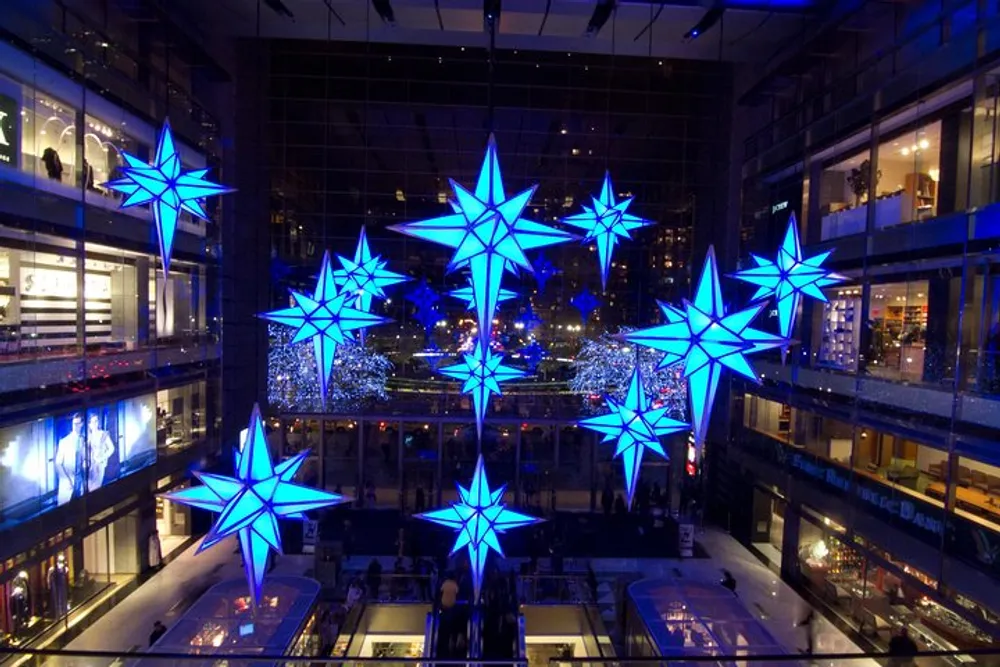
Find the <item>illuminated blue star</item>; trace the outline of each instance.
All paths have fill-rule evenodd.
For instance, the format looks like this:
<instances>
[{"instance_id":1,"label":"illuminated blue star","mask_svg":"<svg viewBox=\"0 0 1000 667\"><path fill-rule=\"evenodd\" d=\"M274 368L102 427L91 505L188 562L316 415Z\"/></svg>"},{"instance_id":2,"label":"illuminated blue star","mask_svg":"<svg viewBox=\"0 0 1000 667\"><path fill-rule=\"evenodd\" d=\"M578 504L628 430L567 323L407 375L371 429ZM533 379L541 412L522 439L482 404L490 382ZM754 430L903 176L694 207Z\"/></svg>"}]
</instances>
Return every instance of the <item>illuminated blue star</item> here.
<instances>
[{"instance_id":1,"label":"illuminated blue star","mask_svg":"<svg viewBox=\"0 0 1000 667\"><path fill-rule=\"evenodd\" d=\"M235 477L204 473L193 473L204 485L162 495L165 500L218 513L218 518L198 549L203 551L232 535L238 535L248 582L255 605L259 602L270 550L281 553L282 547L277 518L303 519L305 512L349 501L348 497L296 484L292 481L309 453L304 452L276 466L272 462L259 408L255 403L250 419L246 440L236 457Z\"/></svg>"},{"instance_id":2,"label":"illuminated blue star","mask_svg":"<svg viewBox=\"0 0 1000 667\"><path fill-rule=\"evenodd\" d=\"M335 355L338 344L355 340L350 332L386 322L386 318L348 306L355 301L355 295L347 292L338 293L334 280L329 251L324 256L318 280L313 297L290 290L295 306L262 314L263 318L298 329L292 341L293 345L312 337L323 401L327 394L327 383L333 369Z\"/></svg>"},{"instance_id":3,"label":"illuminated blue star","mask_svg":"<svg viewBox=\"0 0 1000 667\"><path fill-rule=\"evenodd\" d=\"M463 547L467 548L472 568L474 591L474 603L479 600L486 560L491 549L504 558L498 535L509 530L534 524L543 520L508 509L503 502L506 485L491 491L484 467L482 456L479 456L471 483L467 489L457 484L459 500L449 507L415 515L419 518L458 531L451 553L455 553Z\"/></svg>"},{"instance_id":4,"label":"illuminated blue star","mask_svg":"<svg viewBox=\"0 0 1000 667\"><path fill-rule=\"evenodd\" d=\"M549 355L540 344L536 340L532 340L531 343L524 347L520 351L521 356L525 361L528 368L531 372L535 371L542 360Z\"/></svg>"},{"instance_id":5,"label":"illuminated blue star","mask_svg":"<svg viewBox=\"0 0 1000 667\"><path fill-rule=\"evenodd\" d=\"M537 186L533 186L510 198L505 195L497 154L495 139L491 134L474 192L469 191L453 180L450 181L455 197L451 204L453 213L436 218L394 226L396 231L454 248L455 252L448 266L449 272L468 267L474 291L480 339L484 344L490 340L493 316L496 310L504 271L516 272L517 266L529 271L533 268L525 255L525 251L564 242L576 238L570 234L521 217Z\"/></svg>"},{"instance_id":6,"label":"illuminated blue star","mask_svg":"<svg viewBox=\"0 0 1000 667\"><path fill-rule=\"evenodd\" d=\"M588 321L590 313L600 306L601 303L590 291L586 290L570 299L570 303L580 311L582 321L586 324Z\"/></svg>"},{"instance_id":7,"label":"illuminated blue star","mask_svg":"<svg viewBox=\"0 0 1000 667\"><path fill-rule=\"evenodd\" d=\"M592 197L593 207L583 206L584 213L562 218L562 222L586 231L584 242L594 242L597 247L601 267L602 287L606 289L613 251L619 239L631 239L630 232L641 227L654 223L626 212L633 200L632 196L616 203L609 172L606 172L599 197Z\"/></svg>"},{"instance_id":8,"label":"illuminated blue star","mask_svg":"<svg viewBox=\"0 0 1000 667\"><path fill-rule=\"evenodd\" d=\"M168 274L179 214L182 210L207 221L207 214L201 201L208 197L233 192L232 188L219 185L205 179L209 169L199 169L183 172L180 155L172 137L169 121L165 121L160 134L154 161L151 165L124 151L120 152L126 164L121 168L122 176L103 185L125 195L120 208L151 204L157 231L164 274Z\"/></svg>"},{"instance_id":9,"label":"illuminated blue star","mask_svg":"<svg viewBox=\"0 0 1000 667\"><path fill-rule=\"evenodd\" d=\"M796 219L794 213L790 216L786 233L775 262L755 255L751 255L757 266L737 272L732 277L759 287L751 299L755 301L775 296L776 300L780 332L783 337L790 338L793 332L795 319L803 294L826 303L827 299L822 289L846 280L844 276L824 269L822 265L833 251L826 251L809 258L803 258Z\"/></svg>"},{"instance_id":10,"label":"illuminated blue star","mask_svg":"<svg viewBox=\"0 0 1000 667\"><path fill-rule=\"evenodd\" d=\"M383 299L387 297L383 288L407 281L408 277L385 269L388 262L378 255L372 255L366 236L365 228L363 226L353 259L337 256L343 268L334 272L334 280L340 291L357 294L357 299L354 306L366 312L370 311L373 297Z\"/></svg>"},{"instance_id":11,"label":"illuminated blue star","mask_svg":"<svg viewBox=\"0 0 1000 667\"><path fill-rule=\"evenodd\" d=\"M453 290L448 293L450 296L459 300L465 301L469 310L476 310L475 290L470 281L468 286ZM501 288L498 293L497 300L497 304L513 299L517 297L517 293L507 289Z\"/></svg>"},{"instance_id":12,"label":"illuminated blue star","mask_svg":"<svg viewBox=\"0 0 1000 667\"><path fill-rule=\"evenodd\" d=\"M727 368L755 382L760 382L745 355L787 345L787 339L749 327L766 303L760 303L727 315L723 304L714 249L710 247L695 293L693 302L685 300L683 310L661 303L667 324L634 331L624 335L625 340L666 353L658 367L662 368L684 361L684 374L688 381L692 428L698 446L703 445L722 369Z\"/></svg>"},{"instance_id":13,"label":"illuminated blue star","mask_svg":"<svg viewBox=\"0 0 1000 667\"><path fill-rule=\"evenodd\" d=\"M542 252L532 264L534 277L538 286L538 294L543 294L549 279L557 274L557 269L545 256Z\"/></svg>"},{"instance_id":14,"label":"illuminated blue star","mask_svg":"<svg viewBox=\"0 0 1000 667\"><path fill-rule=\"evenodd\" d=\"M661 437L686 430L689 426L668 416L668 406L653 409L651 400L645 393L639 368L635 367L625 399L620 403L610 396L605 396L611 413L578 421L579 426L604 434L603 442L617 441L615 456L621 456L625 474L628 502L631 507L640 472L644 450L648 449L668 460L668 456L660 442Z\"/></svg>"},{"instance_id":15,"label":"illuminated blue star","mask_svg":"<svg viewBox=\"0 0 1000 667\"><path fill-rule=\"evenodd\" d=\"M482 426L490 394L501 395L500 382L523 377L526 374L522 370L502 365L503 357L490 351L488 346L479 342L471 353L464 354L462 363L441 368L439 372L455 379L463 381L461 392L472 395L476 418L477 432L481 438Z\"/></svg>"},{"instance_id":16,"label":"illuminated blue star","mask_svg":"<svg viewBox=\"0 0 1000 667\"><path fill-rule=\"evenodd\" d=\"M441 320L441 313L436 304L440 300L440 296L430 287L425 279L421 279L417 286L405 295L405 298L415 304L417 308L415 313L417 321L423 325L425 330L425 336L429 334L437 322Z\"/></svg>"}]
</instances>

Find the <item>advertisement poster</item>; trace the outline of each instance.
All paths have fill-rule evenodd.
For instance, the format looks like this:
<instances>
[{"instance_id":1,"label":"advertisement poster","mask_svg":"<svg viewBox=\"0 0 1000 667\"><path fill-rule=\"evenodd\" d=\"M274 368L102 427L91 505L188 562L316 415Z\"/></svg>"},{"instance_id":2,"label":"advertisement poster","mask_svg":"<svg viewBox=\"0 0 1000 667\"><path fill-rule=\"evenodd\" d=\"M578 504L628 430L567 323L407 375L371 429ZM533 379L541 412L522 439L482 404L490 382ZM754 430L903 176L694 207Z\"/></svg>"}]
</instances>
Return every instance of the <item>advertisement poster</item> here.
<instances>
[{"instance_id":1,"label":"advertisement poster","mask_svg":"<svg viewBox=\"0 0 1000 667\"><path fill-rule=\"evenodd\" d=\"M147 395L124 400L119 403L119 411L124 427L124 432L119 451L120 468L118 477L123 477L155 463L157 454L156 439L156 399L154 394Z\"/></svg>"},{"instance_id":2,"label":"advertisement poster","mask_svg":"<svg viewBox=\"0 0 1000 667\"><path fill-rule=\"evenodd\" d=\"M120 460L118 454L118 444L122 433L121 422L117 403L113 403L87 411L86 439L88 456L87 461L88 466L86 491L95 491L119 476Z\"/></svg>"},{"instance_id":3,"label":"advertisement poster","mask_svg":"<svg viewBox=\"0 0 1000 667\"><path fill-rule=\"evenodd\" d=\"M53 419L43 419L0 429L0 516L3 523L21 521L56 506L56 478L52 463L54 458Z\"/></svg>"}]
</instances>

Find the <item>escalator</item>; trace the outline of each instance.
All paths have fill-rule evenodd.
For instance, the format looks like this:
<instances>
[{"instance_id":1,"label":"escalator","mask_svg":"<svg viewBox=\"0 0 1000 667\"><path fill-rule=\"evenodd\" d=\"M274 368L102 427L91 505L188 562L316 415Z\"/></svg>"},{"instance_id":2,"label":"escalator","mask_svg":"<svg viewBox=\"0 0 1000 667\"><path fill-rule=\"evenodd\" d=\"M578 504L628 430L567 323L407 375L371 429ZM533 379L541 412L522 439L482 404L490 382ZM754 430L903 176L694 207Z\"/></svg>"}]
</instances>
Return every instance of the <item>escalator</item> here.
<instances>
[{"instance_id":1,"label":"escalator","mask_svg":"<svg viewBox=\"0 0 1000 667\"><path fill-rule=\"evenodd\" d=\"M481 650L481 621L478 611L467 604L459 603L448 609L441 609L437 603L427 616L425 631L424 657L428 658L457 660L477 657Z\"/></svg>"}]
</instances>

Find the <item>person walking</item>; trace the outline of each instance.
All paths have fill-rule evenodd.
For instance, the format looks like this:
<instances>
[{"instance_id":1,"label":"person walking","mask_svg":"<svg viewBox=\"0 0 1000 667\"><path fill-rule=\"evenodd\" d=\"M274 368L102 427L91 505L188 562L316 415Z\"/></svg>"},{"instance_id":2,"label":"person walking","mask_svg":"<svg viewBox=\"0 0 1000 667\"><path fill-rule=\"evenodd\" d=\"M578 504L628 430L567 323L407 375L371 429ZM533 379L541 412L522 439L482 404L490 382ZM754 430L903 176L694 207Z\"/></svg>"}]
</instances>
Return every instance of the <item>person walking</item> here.
<instances>
[{"instance_id":1,"label":"person walking","mask_svg":"<svg viewBox=\"0 0 1000 667\"><path fill-rule=\"evenodd\" d=\"M914 663L914 657L919 651L917 644L909 635L908 629L905 625L890 640L888 648L889 662L889 667L911 667Z\"/></svg>"},{"instance_id":2,"label":"person walking","mask_svg":"<svg viewBox=\"0 0 1000 667\"><path fill-rule=\"evenodd\" d=\"M801 652L808 655L813 655L815 648L815 638L816 616L815 610L810 607L804 618L798 623L796 627L804 627L806 635L806 646Z\"/></svg>"},{"instance_id":3,"label":"person walking","mask_svg":"<svg viewBox=\"0 0 1000 667\"><path fill-rule=\"evenodd\" d=\"M160 620L154 621L153 630L149 637L149 646L152 647L167 631L166 627Z\"/></svg>"},{"instance_id":4,"label":"person walking","mask_svg":"<svg viewBox=\"0 0 1000 667\"><path fill-rule=\"evenodd\" d=\"M730 591L733 595L739 597L736 591L737 585L736 579L728 569L723 569L723 578L720 583L725 588Z\"/></svg>"}]
</instances>

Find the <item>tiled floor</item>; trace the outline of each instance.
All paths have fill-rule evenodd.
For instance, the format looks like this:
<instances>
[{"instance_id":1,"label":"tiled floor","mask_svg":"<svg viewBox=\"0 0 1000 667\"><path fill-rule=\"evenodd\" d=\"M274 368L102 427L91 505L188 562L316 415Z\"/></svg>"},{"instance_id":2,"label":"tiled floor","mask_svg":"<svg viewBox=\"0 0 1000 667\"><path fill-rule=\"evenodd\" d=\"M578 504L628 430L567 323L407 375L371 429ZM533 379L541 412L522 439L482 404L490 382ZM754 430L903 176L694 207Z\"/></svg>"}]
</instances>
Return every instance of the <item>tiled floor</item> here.
<instances>
[{"instance_id":1,"label":"tiled floor","mask_svg":"<svg viewBox=\"0 0 1000 667\"><path fill-rule=\"evenodd\" d=\"M599 579L599 604L608 624L614 624L614 580L623 573L634 573L644 577L668 577L687 581L718 583L722 567L729 569L737 579L739 599L748 610L788 652L794 653L805 644L804 630L795 626L806 614L807 605L795 592L731 537L721 532L709 530L697 536L711 558L683 560L649 559L604 559L591 562ZM212 585L226 578L242 576L239 558L234 552L235 543L220 545L196 557L192 546L68 645L67 649L128 652L145 649L154 620L162 620L169 626L178 619L192 602ZM816 650L820 653L860 652L859 648L837 628L822 619L818 621ZM302 574L314 564L311 556L286 556L279 559L275 571L285 574ZM354 556L344 568L364 570L370 557ZM567 573L586 571L587 561L570 559L566 564ZM386 573L392 570L391 559L382 559ZM72 660L74 667L87 667L85 661Z\"/></svg>"}]
</instances>

